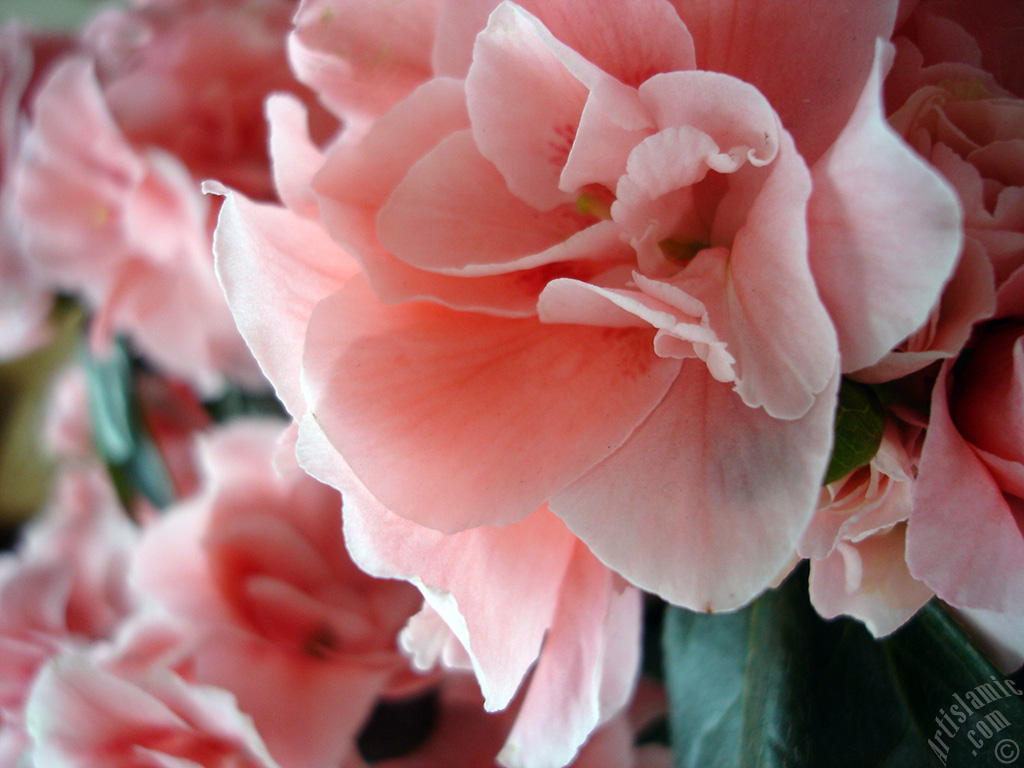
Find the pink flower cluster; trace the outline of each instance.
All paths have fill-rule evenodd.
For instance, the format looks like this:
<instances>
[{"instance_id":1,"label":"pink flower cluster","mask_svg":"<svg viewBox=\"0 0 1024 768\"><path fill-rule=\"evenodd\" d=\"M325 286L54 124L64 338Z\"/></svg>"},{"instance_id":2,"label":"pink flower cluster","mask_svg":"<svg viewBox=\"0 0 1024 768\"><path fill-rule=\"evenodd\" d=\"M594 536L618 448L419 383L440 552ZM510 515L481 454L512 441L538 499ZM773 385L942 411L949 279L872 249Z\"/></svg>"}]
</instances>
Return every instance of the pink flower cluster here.
<instances>
[{"instance_id":1,"label":"pink flower cluster","mask_svg":"<svg viewBox=\"0 0 1024 768\"><path fill-rule=\"evenodd\" d=\"M936 594L974 625L1004 667L1024 662L1024 71L1006 29L1024 22L1013 0L402 0L139 0L126 9L102 11L80 35L46 37L13 25L0 33L0 355L15 356L45 341L55 296L73 296L87 308L91 356L102 360L118 336L143 360L133 380L178 501L162 512L136 500L126 518L94 452L83 384L76 372L61 382L46 437L60 458L60 493L0 570L0 765L168 765L359 768L358 735L381 703L431 694L440 714L428 741L383 767L501 764L510 768L665 764L665 750L633 747L634 734L664 705L639 679L643 591L697 612L740 609L809 558L811 601L822 616L854 615L879 637L894 631ZM823 485L835 445L837 394L843 379L874 402L882 439L870 461ZM274 390L293 422L237 418L215 428L198 403L230 386Z\"/></svg>"}]
</instances>

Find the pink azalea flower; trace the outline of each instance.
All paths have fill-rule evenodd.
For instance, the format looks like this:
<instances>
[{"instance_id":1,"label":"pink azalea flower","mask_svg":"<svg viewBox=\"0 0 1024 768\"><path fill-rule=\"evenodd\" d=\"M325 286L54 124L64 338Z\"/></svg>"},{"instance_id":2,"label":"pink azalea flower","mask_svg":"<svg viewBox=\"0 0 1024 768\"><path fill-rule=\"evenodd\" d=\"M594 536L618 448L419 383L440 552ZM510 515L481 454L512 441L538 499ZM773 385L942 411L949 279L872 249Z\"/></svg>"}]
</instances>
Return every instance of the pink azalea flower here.
<instances>
[{"instance_id":1,"label":"pink azalea flower","mask_svg":"<svg viewBox=\"0 0 1024 768\"><path fill-rule=\"evenodd\" d=\"M1024 147L1020 127L1024 117L1023 80L1010 71L1012 59L1019 59L1017 45L1007 45L1020 12L1001 1L978 3L940 1L921 2L896 36L897 56L885 88L893 126L955 188L964 213L965 242L958 265L927 321L880 363L856 375L866 381L886 381L919 369L937 360L954 357L965 344L975 323L992 315L995 308L995 291L1024 261ZM1002 29L989 29L988 22L997 22ZM1007 89L1016 83L1017 93Z\"/></svg>"},{"instance_id":2,"label":"pink azalea flower","mask_svg":"<svg viewBox=\"0 0 1024 768\"><path fill-rule=\"evenodd\" d=\"M929 423L923 450L913 512L907 531L907 560L912 574L932 588L939 597L956 607L976 612L980 624L995 623L997 634L1010 637L1018 659L1024 651L1019 630L1024 624L1024 543L1024 409L1024 269L1019 269L1000 288L995 319L978 327L960 359L944 362L933 390ZM1013 633L998 630L999 623L1016 627Z\"/></svg>"},{"instance_id":3,"label":"pink azalea flower","mask_svg":"<svg viewBox=\"0 0 1024 768\"><path fill-rule=\"evenodd\" d=\"M188 378L209 394L227 379L253 387L264 383L226 308L212 268L211 235L217 211L199 191L200 180L219 177L259 198L271 195L261 101L271 91L301 88L290 76L283 52L290 5L282 0L251 3L218 1L147 5L133 10L104 12L87 28L81 52L56 63L37 93L15 173L17 214L25 251L53 288L82 294L96 313L92 326L93 342L100 347L115 333L128 333L141 352L171 373Z\"/></svg>"},{"instance_id":4,"label":"pink azalea flower","mask_svg":"<svg viewBox=\"0 0 1024 768\"><path fill-rule=\"evenodd\" d=\"M22 255L18 218L14 209L13 167L19 150L26 114L26 106L38 85L39 74L46 69L51 59L72 45L70 37L35 33L13 22L0 28L0 360L27 353L49 340L53 334L48 322L53 296L51 288Z\"/></svg>"},{"instance_id":5,"label":"pink azalea flower","mask_svg":"<svg viewBox=\"0 0 1024 768\"><path fill-rule=\"evenodd\" d=\"M128 563L137 541L137 530L122 510L109 483L98 469L78 469L60 475L58 493L49 510L29 526L17 553L0 556L0 767L18 767L28 745L24 707L32 684L43 664L57 653L112 637L119 624L134 611L139 600L127 583Z\"/></svg>"},{"instance_id":6,"label":"pink azalea flower","mask_svg":"<svg viewBox=\"0 0 1024 768\"><path fill-rule=\"evenodd\" d=\"M920 424L905 423L890 414L880 447L869 464L826 486L823 490L819 508L801 542L800 553L811 559L810 598L817 611L825 618L849 615L861 620L875 636L884 636L896 630L933 596L933 592L909 574L905 554L906 522L913 510L913 495L923 431Z\"/></svg>"},{"instance_id":7,"label":"pink azalea flower","mask_svg":"<svg viewBox=\"0 0 1024 768\"><path fill-rule=\"evenodd\" d=\"M144 592L153 596L191 628L189 664L196 682L228 689L252 718L275 759L286 768L334 768L353 751L355 737L381 694L402 691L416 682L396 644L397 632L417 607L417 594L409 585L366 577L349 559L342 536L339 493L311 479L292 462L272 463L282 424L241 420L214 432L201 442L205 481L199 495L173 508L147 531L135 558L135 578Z\"/></svg>"},{"instance_id":8,"label":"pink azalea flower","mask_svg":"<svg viewBox=\"0 0 1024 768\"><path fill-rule=\"evenodd\" d=\"M32 755L36 765L124 768L176 766L202 768L280 768L267 751L251 721L239 711L231 694L213 687L190 685L169 670L161 670L136 680L124 679L78 655L64 654L46 665L35 685L27 708L34 744Z\"/></svg>"},{"instance_id":9,"label":"pink azalea flower","mask_svg":"<svg viewBox=\"0 0 1024 768\"><path fill-rule=\"evenodd\" d=\"M299 105L279 99L268 106L281 209L228 194L216 238L220 276L240 329L300 427L297 451L306 470L343 490L348 543L362 568L413 581L463 645L491 709L506 705L545 636L558 622L576 621L570 657L582 672L537 688L542 707L520 711L522 742L502 754L507 764L565 765L588 732L622 705L630 689L599 648L635 649L634 641L610 636L607 615L636 615L607 568L675 603L702 610L734 609L754 597L788 564L815 510L829 452L837 375L875 363L925 320L960 251L960 218L954 194L889 128L881 104L881 82L888 63L897 4L703 3L508 2L412 3L423 24L395 56L385 44L388 15L370 3L305 2L292 48L297 70L352 127L324 152L307 138ZM358 87L380 59L384 86L372 99Z\"/></svg>"}]
</instances>

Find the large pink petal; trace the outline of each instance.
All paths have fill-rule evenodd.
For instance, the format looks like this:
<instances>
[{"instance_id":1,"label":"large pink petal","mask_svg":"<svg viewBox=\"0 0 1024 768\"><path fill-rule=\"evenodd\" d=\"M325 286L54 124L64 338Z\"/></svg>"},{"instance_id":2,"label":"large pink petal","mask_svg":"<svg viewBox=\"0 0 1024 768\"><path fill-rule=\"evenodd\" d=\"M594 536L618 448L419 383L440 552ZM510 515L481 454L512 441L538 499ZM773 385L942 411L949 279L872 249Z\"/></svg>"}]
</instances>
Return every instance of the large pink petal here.
<instances>
[{"instance_id":1,"label":"large pink petal","mask_svg":"<svg viewBox=\"0 0 1024 768\"><path fill-rule=\"evenodd\" d=\"M584 58L622 82L635 87L656 72L693 69L695 62L692 37L666 0L641 0L616 6L614 14L609 14L606 0L524 0L516 4L535 16L560 41L582 54ZM436 73L463 78L471 66L475 38L487 25L491 12L499 6L498 0L447 1L442 10L435 39L434 62Z\"/></svg>"},{"instance_id":2,"label":"large pink petal","mask_svg":"<svg viewBox=\"0 0 1024 768\"><path fill-rule=\"evenodd\" d=\"M569 763L592 732L624 707L634 690L640 659L641 594L598 561L581 542L577 542L561 587L561 597L541 655L515 723L497 760L510 768L558 768Z\"/></svg>"},{"instance_id":3,"label":"large pink petal","mask_svg":"<svg viewBox=\"0 0 1024 768\"><path fill-rule=\"evenodd\" d=\"M713 380L702 364L688 360L666 398L620 449L550 503L551 507L603 562L641 588L657 593L670 602L700 611L727 610L741 606L762 591L788 562L814 512L831 445L836 375L806 415L797 420L774 420L761 409L749 408L728 386Z\"/></svg>"},{"instance_id":4,"label":"large pink petal","mask_svg":"<svg viewBox=\"0 0 1024 768\"><path fill-rule=\"evenodd\" d=\"M410 580L420 588L430 606L441 615L467 651L490 711L507 706L541 649L545 634L552 623L558 601L559 588L577 542L558 519L543 509L514 524L501 527L485 526L447 535L392 514L374 498L335 451L313 418L306 418L301 426L297 455L308 472L343 491L346 542L354 560L370 574L382 578L400 578Z\"/></svg>"},{"instance_id":5,"label":"large pink petal","mask_svg":"<svg viewBox=\"0 0 1024 768\"><path fill-rule=\"evenodd\" d=\"M672 0L691 33L697 49L697 66L701 69L726 72L752 84L762 91L782 118L783 125L793 134L800 153L812 164L837 137L850 116L870 71L876 37L890 38L898 6L897 0L838 0L825 4L812 0L769 0L758 2L740 2L736 0Z\"/></svg>"},{"instance_id":6,"label":"large pink petal","mask_svg":"<svg viewBox=\"0 0 1024 768\"><path fill-rule=\"evenodd\" d=\"M756 165L768 164L779 151L780 125L772 106L756 88L733 77L715 72L694 71L657 75L641 86L638 91L640 99L651 111L657 130L678 126L690 126L710 136L723 152L728 152L737 161L748 161Z\"/></svg>"},{"instance_id":7,"label":"large pink petal","mask_svg":"<svg viewBox=\"0 0 1024 768\"><path fill-rule=\"evenodd\" d=\"M546 212L538 211L511 193L497 169L480 154L469 131L460 131L446 138L413 166L378 213L378 232L381 243L393 254L410 265L422 269L461 273L474 266L491 264L494 270L507 271L523 268L523 257L553 249L593 222L578 213L574 204L567 204ZM613 231L607 231L593 244L587 243L581 248L557 249L546 261L567 260L578 250L584 255L612 250L618 242Z\"/></svg>"},{"instance_id":8,"label":"large pink petal","mask_svg":"<svg viewBox=\"0 0 1024 768\"><path fill-rule=\"evenodd\" d=\"M809 203L810 259L821 294L837 328L844 373L872 365L924 322L955 266L962 239L959 206L955 192L903 142L887 124L880 100L882 76L892 49L879 42L875 64L851 120L833 146L813 168L814 192Z\"/></svg>"},{"instance_id":9,"label":"large pink petal","mask_svg":"<svg viewBox=\"0 0 1024 768\"><path fill-rule=\"evenodd\" d=\"M314 180L314 188L322 209L327 213L334 202L379 207L418 159L443 139L453 133L470 126L465 104L464 83L448 78L435 78L420 87L373 124L371 130L358 142L343 141L334 145L327 155L324 165ZM343 236L343 230L335 235Z\"/></svg>"},{"instance_id":10,"label":"large pink petal","mask_svg":"<svg viewBox=\"0 0 1024 768\"><path fill-rule=\"evenodd\" d=\"M874 383L894 380L924 368L935 361L957 355L968 340L975 324L993 314L996 306L993 267L985 250L978 240L967 236L955 270L943 291L940 301L924 324L904 342L874 365L858 371L852 377L859 381Z\"/></svg>"},{"instance_id":11,"label":"large pink petal","mask_svg":"<svg viewBox=\"0 0 1024 768\"><path fill-rule=\"evenodd\" d=\"M357 475L386 507L409 519L450 533L478 525L509 523L522 518L617 448L662 398L680 364L657 358L650 352L651 334L642 330L542 324L534 319L503 319L458 312L426 302L389 307L381 304L358 278L315 308L307 337L304 368L307 401L323 429Z\"/></svg>"},{"instance_id":12,"label":"large pink petal","mask_svg":"<svg viewBox=\"0 0 1024 768\"><path fill-rule=\"evenodd\" d=\"M1024 602L1024 535L1021 522L1024 512L1020 500L1004 495L986 465L958 432L949 415L947 385L951 363L946 362L934 386L928 429L922 453L915 495L915 507L908 524L907 562L914 577L924 581L944 600L958 606L1005 612L1016 611Z\"/></svg>"},{"instance_id":13,"label":"large pink petal","mask_svg":"<svg viewBox=\"0 0 1024 768\"><path fill-rule=\"evenodd\" d=\"M229 192L222 207L214 241L218 275L238 327L285 406L298 419L307 409L299 378L305 332L315 304L341 286L358 271L358 264L330 238L318 224L279 206L254 203L238 193Z\"/></svg>"}]
</instances>

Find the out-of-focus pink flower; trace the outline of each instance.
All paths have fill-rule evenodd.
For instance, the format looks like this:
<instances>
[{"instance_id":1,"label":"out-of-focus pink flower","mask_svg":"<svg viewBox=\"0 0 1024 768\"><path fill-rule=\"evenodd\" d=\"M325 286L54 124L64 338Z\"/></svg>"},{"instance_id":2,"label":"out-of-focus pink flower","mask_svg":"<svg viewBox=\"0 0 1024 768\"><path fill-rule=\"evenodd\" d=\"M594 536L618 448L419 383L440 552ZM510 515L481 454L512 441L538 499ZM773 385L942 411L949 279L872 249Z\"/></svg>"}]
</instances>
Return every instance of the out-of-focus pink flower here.
<instances>
[{"instance_id":1,"label":"out-of-focus pink flower","mask_svg":"<svg viewBox=\"0 0 1024 768\"><path fill-rule=\"evenodd\" d=\"M0 28L0 360L28 352L51 338L51 329L47 322L53 299L52 290L22 254L18 218L13 206L13 166L18 153L26 115L26 106L37 86L40 73L44 72L52 59L73 43L69 36L36 33L13 22Z\"/></svg>"},{"instance_id":2,"label":"out-of-focus pink flower","mask_svg":"<svg viewBox=\"0 0 1024 768\"><path fill-rule=\"evenodd\" d=\"M1021 134L1024 115L1019 62L1019 43L1008 46L1024 19L1019 10L1000 0L972 4L959 0L925 0L895 35L896 59L886 83L886 100L893 126L956 189L964 215L965 242L957 268L925 324L880 363L856 375L862 380L885 381L913 372L937 360L954 357L965 344L974 324L994 313L996 289L1024 262L1024 139Z\"/></svg>"},{"instance_id":3,"label":"out-of-focus pink flower","mask_svg":"<svg viewBox=\"0 0 1024 768\"><path fill-rule=\"evenodd\" d=\"M56 63L33 101L32 122L23 140L16 175L16 205L23 246L53 287L82 294L96 313L91 331L98 346L116 333L129 333L141 352L171 373L188 378L206 392L215 391L226 378L248 386L264 383L226 308L212 268L211 235L217 211L198 189L202 179L222 178L260 199L271 194L262 101L270 91L302 89L291 77L283 54L290 4L281 0L225 3L185 2L102 13L86 30L81 53Z\"/></svg>"},{"instance_id":4,"label":"out-of-focus pink flower","mask_svg":"<svg viewBox=\"0 0 1024 768\"><path fill-rule=\"evenodd\" d=\"M817 512L801 542L800 554L811 559L810 594L812 604L823 617L830 618L843 614L860 619L875 636L883 636L897 629L933 596L933 592L910 575L906 564L905 547L906 522L913 510L913 495L923 431L920 425L904 423L890 414L880 447L869 464L826 486Z\"/></svg>"},{"instance_id":5,"label":"out-of-focus pink flower","mask_svg":"<svg viewBox=\"0 0 1024 768\"><path fill-rule=\"evenodd\" d=\"M17 553L0 556L0 767L13 768L18 765L28 744L24 707L32 683L42 665L56 653L111 637L120 623L136 609L137 599L127 583L128 565L137 541L137 530L120 507L112 489L100 470L79 468L60 476L57 495L48 510L28 528Z\"/></svg>"},{"instance_id":6,"label":"out-of-focus pink flower","mask_svg":"<svg viewBox=\"0 0 1024 768\"><path fill-rule=\"evenodd\" d=\"M190 685L169 670L160 670L136 680L124 679L98 666L83 656L66 653L46 665L33 688L27 710L34 742L32 756L35 765L57 765L80 768L94 768L101 765L113 768L136 768L140 766L194 766L198 768L279 768L262 742L250 719L240 712L231 694L213 687Z\"/></svg>"},{"instance_id":7,"label":"out-of-focus pink flower","mask_svg":"<svg viewBox=\"0 0 1024 768\"><path fill-rule=\"evenodd\" d=\"M1024 443L1024 269L1007 280L1000 289L995 319L978 327L959 359L944 362L934 388L913 513L909 523L907 556L911 572L953 606L1002 614L1020 623L1024 616Z\"/></svg>"},{"instance_id":8,"label":"out-of-focus pink flower","mask_svg":"<svg viewBox=\"0 0 1024 768\"><path fill-rule=\"evenodd\" d=\"M397 633L419 604L417 592L404 583L372 579L350 561L342 536L339 493L311 479L293 463L272 462L283 424L242 420L209 434L201 443L206 478L200 495L174 508L147 531L136 558L134 575L143 591L154 596L193 629L189 654L195 682L223 687L236 695L241 709L252 716L271 753L285 768L334 768L351 753L356 735L381 694L410 684L413 676L396 643Z\"/></svg>"},{"instance_id":9,"label":"out-of-focus pink flower","mask_svg":"<svg viewBox=\"0 0 1024 768\"><path fill-rule=\"evenodd\" d=\"M194 435L210 426L211 418L188 385L181 381L141 371L134 377L135 391L142 429L153 443L163 464L175 498L184 498L197 491L199 480L194 445ZM85 372L80 366L70 366L56 375L51 385L50 402L43 427L43 446L57 460L94 462L98 459L93 428L89 387Z\"/></svg>"}]
</instances>

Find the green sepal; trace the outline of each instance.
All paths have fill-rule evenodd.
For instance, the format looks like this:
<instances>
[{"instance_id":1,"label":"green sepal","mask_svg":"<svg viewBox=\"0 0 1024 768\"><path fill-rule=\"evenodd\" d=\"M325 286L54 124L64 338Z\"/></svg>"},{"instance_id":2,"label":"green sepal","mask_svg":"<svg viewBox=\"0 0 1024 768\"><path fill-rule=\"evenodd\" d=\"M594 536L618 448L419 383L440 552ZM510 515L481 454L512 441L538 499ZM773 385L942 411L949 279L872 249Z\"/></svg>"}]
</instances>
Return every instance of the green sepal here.
<instances>
[{"instance_id":1,"label":"green sepal","mask_svg":"<svg viewBox=\"0 0 1024 768\"><path fill-rule=\"evenodd\" d=\"M885 414L883 406L871 388L843 378L839 392L835 419L833 451L823 483L828 484L869 463L876 453L881 443L885 428Z\"/></svg>"}]
</instances>

